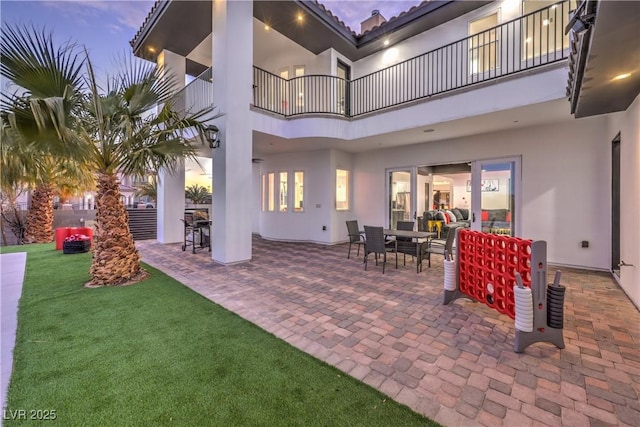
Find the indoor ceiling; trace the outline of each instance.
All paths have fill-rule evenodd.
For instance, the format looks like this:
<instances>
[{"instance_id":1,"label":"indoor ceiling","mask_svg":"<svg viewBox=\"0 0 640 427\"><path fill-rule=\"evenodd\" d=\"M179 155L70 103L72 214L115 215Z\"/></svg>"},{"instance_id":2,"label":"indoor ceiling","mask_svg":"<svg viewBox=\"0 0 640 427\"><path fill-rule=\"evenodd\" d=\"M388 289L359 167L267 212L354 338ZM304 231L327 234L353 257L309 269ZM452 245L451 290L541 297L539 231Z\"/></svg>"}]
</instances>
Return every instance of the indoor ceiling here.
<instances>
[{"instance_id":1,"label":"indoor ceiling","mask_svg":"<svg viewBox=\"0 0 640 427\"><path fill-rule=\"evenodd\" d=\"M640 92L640 1L616 1L609 0L598 2L595 21L590 40L590 46L582 80L579 97L577 101L575 113L576 118L584 117L626 110ZM614 77L629 74L628 78L618 79Z\"/></svg>"},{"instance_id":2,"label":"indoor ceiling","mask_svg":"<svg viewBox=\"0 0 640 427\"><path fill-rule=\"evenodd\" d=\"M569 113L570 105L565 98L553 101L542 103L471 117L370 137L351 140L346 140L331 138L300 138L291 140L255 131L253 133L253 157L257 158L271 154L277 154L298 151L314 151L328 149L339 149L346 152L355 153L427 142L446 140L467 136L509 130L526 128L538 125L574 120ZM434 131L424 132L429 129Z\"/></svg>"}]
</instances>

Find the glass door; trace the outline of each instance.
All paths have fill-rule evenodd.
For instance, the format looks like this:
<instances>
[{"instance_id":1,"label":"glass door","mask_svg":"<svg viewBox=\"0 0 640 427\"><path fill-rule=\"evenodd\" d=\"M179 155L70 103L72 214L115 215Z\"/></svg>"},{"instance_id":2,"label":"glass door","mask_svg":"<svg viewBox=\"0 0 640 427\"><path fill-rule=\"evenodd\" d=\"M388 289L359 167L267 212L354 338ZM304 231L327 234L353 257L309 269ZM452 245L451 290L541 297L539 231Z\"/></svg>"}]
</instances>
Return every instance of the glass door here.
<instances>
[{"instance_id":1,"label":"glass door","mask_svg":"<svg viewBox=\"0 0 640 427\"><path fill-rule=\"evenodd\" d=\"M621 144L620 133L612 142L612 181L611 179L612 200L611 213L612 217L611 250L611 269L616 276L620 277L620 263L621 259L620 252L620 218L621 214L620 205L620 185L621 181L620 170L620 142Z\"/></svg>"},{"instance_id":2,"label":"glass door","mask_svg":"<svg viewBox=\"0 0 640 427\"><path fill-rule=\"evenodd\" d=\"M387 170L388 179L387 182L388 206L388 224L390 229L397 229L397 221L415 221L415 208L416 204L415 197L415 174L413 169L400 169L396 170Z\"/></svg>"},{"instance_id":3,"label":"glass door","mask_svg":"<svg viewBox=\"0 0 640 427\"><path fill-rule=\"evenodd\" d=\"M337 76L340 80L338 82L338 94L337 99L338 103L339 113L348 116L350 115L350 111L349 82L351 78L351 71L350 67L346 64L339 60L337 62Z\"/></svg>"},{"instance_id":4,"label":"glass door","mask_svg":"<svg viewBox=\"0 0 640 427\"><path fill-rule=\"evenodd\" d=\"M520 203L520 157L499 159L473 161L471 181L467 184L471 187L472 212L472 229L484 232L502 235L516 236L520 235L520 225L518 220Z\"/></svg>"}]
</instances>

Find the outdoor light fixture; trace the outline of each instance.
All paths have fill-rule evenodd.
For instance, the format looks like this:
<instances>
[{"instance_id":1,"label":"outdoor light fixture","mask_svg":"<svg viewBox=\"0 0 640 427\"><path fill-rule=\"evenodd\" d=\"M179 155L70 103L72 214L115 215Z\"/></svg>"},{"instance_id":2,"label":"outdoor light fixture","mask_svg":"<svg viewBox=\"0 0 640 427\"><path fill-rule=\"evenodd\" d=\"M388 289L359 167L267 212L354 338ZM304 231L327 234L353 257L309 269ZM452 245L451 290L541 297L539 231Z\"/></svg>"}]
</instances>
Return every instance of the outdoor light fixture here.
<instances>
[{"instance_id":1,"label":"outdoor light fixture","mask_svg":"<svg viewBox=\"0 0 640 427\"><path fill-rule=\"evenodd\" d=\"M218 148L220 145L220 140L219 129L214 125L208 125L205 129L205 135L211 149Z\"/></svg>"},{"instance_id":2,"label":"outdoor light fixture","mask_svg":"<svg viewBox=\"0 0 640 427\"><path fill-rule=\"evenodd\" d=\"M583 1L575 10L570 12L569 17L569 22L565 28L565 35L572 31L576 34L580 34L584 32L590 28L594 24L595 18L595 13L590 13L584 14L583 10L585 7L587 2Z\"/></svg>"}]
</instances>

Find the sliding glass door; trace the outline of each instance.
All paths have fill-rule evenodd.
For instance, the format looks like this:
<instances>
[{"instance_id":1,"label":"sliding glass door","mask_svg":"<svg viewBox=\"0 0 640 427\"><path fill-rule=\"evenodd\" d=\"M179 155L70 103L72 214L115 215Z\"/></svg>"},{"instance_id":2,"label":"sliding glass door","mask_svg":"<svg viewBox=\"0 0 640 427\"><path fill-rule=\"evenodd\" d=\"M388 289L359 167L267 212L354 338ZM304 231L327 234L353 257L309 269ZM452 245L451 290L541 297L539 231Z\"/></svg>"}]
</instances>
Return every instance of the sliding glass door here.
<instances>
[{"instance_id":1,"label":"sliding glass door","mask_svg":"<svg viewBox=\"0 0 640 427\"><path fill-rule=\"evenodd\" d=\"M414 168L408 168L404 169L395 169L387 170L388 218L387 216L389 228L396 229L398 221L415 221L415 208L416 204L415 197L415 175Z\"/></svg>"},{"instance_id":2,"label":"sliding glass door","mask_svg":"<svg viewBox=\"0 0 640 427\"><path fill-rule=\"evenodd\" d=\"M520 235L519 213L520 205L520 167L521 161L520 157L472 161L472 173L470 185L472 197L472 229L494 234L514 236Z\"/></svg>"}]
</instances>

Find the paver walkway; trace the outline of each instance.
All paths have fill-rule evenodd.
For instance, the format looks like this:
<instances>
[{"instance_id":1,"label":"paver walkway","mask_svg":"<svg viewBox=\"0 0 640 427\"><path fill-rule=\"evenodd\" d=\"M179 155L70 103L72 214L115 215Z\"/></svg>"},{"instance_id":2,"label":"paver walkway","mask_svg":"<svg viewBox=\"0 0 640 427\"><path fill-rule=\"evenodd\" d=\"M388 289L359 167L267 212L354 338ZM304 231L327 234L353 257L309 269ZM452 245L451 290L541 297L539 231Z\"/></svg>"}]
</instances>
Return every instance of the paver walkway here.
<instances>
[{"instance_id":1,"label":"paver walkway","mask_svg":"<svg viewBox=\"0 0 640 427\"><path fill-rule=\"evenodd\" d=\"M21 296L27 256L26 252L20 253L4 254L0 254L0 325L0 405L4 411L13 364L13 352L16 336L18 303ZM2 424L2 416L0 419L0 427Z\"/></svg>"},{"instance_id":2,"label":"paver walkway","mask_svg":"<svg viewBox=\"0 0 640 427\"><path fill-rule=\"evenodd\" d=\"M535 343L519 355L513 351L514 325L511 319L481 304L460 300L448 306L442 305L443 273L441 258L434 259L433 266L416 275L414 264L387 269L385 274L371 263L366 273L359 258L346 259L347 245L327 246L303 243L269 242L254 236L252 262L223 267L211 261L210 252L182 252L179 245L164 245L151 241L137 243L144 261L162 270L201 294L297 347L382 391L394 399L447 426L485 425L490 426L573 426L640 425L640 313L608 274L562 268L562 284L566 287L564 333L566 348L561 350L548 343ZM549 282L555 271L549 270Z\"/></svg>"}]
</instances>

